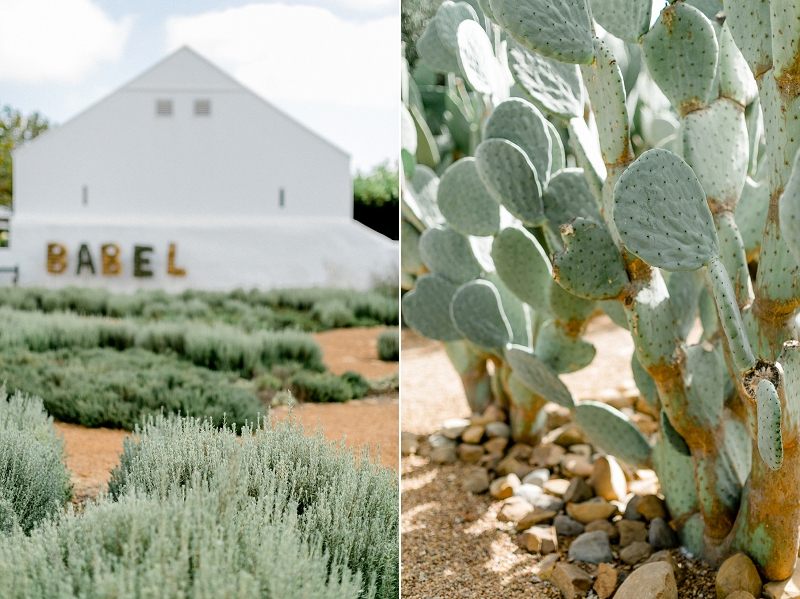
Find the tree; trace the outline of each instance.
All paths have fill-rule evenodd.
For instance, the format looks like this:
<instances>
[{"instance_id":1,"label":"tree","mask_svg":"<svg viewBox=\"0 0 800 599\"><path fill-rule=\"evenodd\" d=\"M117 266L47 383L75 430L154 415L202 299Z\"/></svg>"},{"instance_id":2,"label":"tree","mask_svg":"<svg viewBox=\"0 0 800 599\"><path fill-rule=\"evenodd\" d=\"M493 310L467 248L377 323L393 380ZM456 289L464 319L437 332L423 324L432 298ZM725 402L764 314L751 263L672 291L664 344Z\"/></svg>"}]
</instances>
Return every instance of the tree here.
<instances>
[{"instance_id":1,"label":"tree","mask_svg":"<svg viewBox=\"0 0 800 599\"><path fill-rule=\"evenodd\" d=\"M26 117L19 111L9 106L4 106L0 111L0 205L10 206L12 202L13 185L12 180L12 159L11 154L13 150L31 140L50 127L49 121L36 111Z\"/></svg>"}]
</instances>

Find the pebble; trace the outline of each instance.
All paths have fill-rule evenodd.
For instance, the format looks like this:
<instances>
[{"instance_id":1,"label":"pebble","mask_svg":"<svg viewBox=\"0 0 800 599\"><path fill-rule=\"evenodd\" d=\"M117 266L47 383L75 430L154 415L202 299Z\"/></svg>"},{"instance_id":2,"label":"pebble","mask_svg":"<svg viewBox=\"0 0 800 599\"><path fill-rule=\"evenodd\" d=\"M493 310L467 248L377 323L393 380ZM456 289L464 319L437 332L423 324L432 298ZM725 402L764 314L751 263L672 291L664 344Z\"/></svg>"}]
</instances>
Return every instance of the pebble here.
<instances>
[{"instance_id":1,"label":"pebble","mask_svg":"<svg viewBox=\"0 0 800 599\"><path fill-rule=\"evenodd\" d=\"M543 580L549 580L551 579L556 565L559 561L560 556L556 553L552 554L549 554L540 561L536 569L535 574Z\"/></svg>"},{"instance_id":2,"label":"pebble","mask_svg":"<svg viewBox=\"0 0 800 599\"><path fill-rule=\"evenodd\" d=\"M611 456L603 456L598 458L593 462L592 469L588 482L594 490L595 494L609 501L615 500L619 501L624 499L627 493L627 483L624 473L616 459Z\"/></svg>"},{"instance_id":3,"label":"pebble","mask_svg":"<svg viewBox=\"0 0 800 599\"><path fill-rule=\"evenodd\" d=\"M495 466L499 463L502 458L502 454L496 453L488 453L481 457L478 463L478 465L487 469L488 470L494 470Z\"/></svg>"},{"instance_id":4,"label":"pebble","mask_svg":"<svg viewBox=\"0 0 800 599\"><path fill-rule=\"evenodd\" d=\"M484 425L484 426L492 422L506 422L506 412L498 406L494 405L490 405L485 410L481 416L474 416L470 419L472 424Z\"/></svg>"},{"instance_id":5,"label":"pebble","mask_svg":"<svg viewBox=\"0 0 800 599\"><path fill-rule=\"evenodd\" d=\"M642 515L645 519L649 521L657 517L668 519L668 514L664 500L656 495L649 494L643 496L636 507L638 513Z\"/></svg>"},{"instance_id":6,"label":"pebble","mask_svg":"<svg viewBox=\"0 0 800 599\"><path fill-rule=\"evenodd\" d=\"M550 510L558 512L564 509L564 502L560 499L551 495L542 493L538 498L537 496L533 502L532 500L532 505L541 509Z\"/></svg>"},{"instance_id":7,"label":"pebble","mask_svg":"<svg viewBox=\"0 0 800 599\"><path fill-rule=\"evenodd\" d=\"M648 542L656 549L668 549L678 547L680 544L679 539L677 534L663 518L657 517L651 520L648 535Z\"/></svg>"},{"instance_id":8,"label":"pebble","mask_svg":"<svg viewBox=\"0 0 800 599\"><path fill-rule=\"evenodd\" d=\"M642 495L634 495L628 502L625 509L624 513L624 517L626 520L639 521L643 521L644 517L638 512L637 508L642 498Z\"/></svg>"},{"instance_id":9,"label":"pebble","mask_svg":"<svg viewBox=\"0 0 800 599\"><path fill-rule=\"evenodd\" d=\"M600 529L592 532L585 532L577 537L570 546L568 555L571 560L596 564L604 562L609 562L613 560L608 534Z\"/></svg>"},{"instance_id":10,"label":"pebble","mask_svg":"<svg viewBox=\"0 0 800 599\"><path fill-rule=\"evenodd\" d=\"M534 448L530 459L530 463L535 466L541 468L547 468L551 469L560 464L561 460L566 453L565 449L559 445L543 443Z\"/></svg>"},{"instance_id":11,"label":"pebble","mask_svg":"<svg viewBox=\"0 0 800 599\"><path fill-rule=\"evenodd\" d=\"M561 467L563 472L570 477L581 477L585 478L591 475L592 469L592 465L587 457L576 454L567 453L561 460Z\"/></svg>"},{"instance_id":12,"label":"pebble","mask_svg":"<svg viewBox=\"0 0 800 599\"><path fill-rule=\"evenodd\" d=\"M495 471L498 475L503 476L513 473L521 478L528 474L532 469L532 467L519 461L513 457L506 457L500 461L495 468Z\"/></svg>"},{"instance_id":13,"label":"pebble","mask_svg":"<svg viewBox=\"0 0 800 599\"><path fill-rule=\"evenodd\" d=\"M555 567L553 572L552 579L558 589L559 589L566 599L577 599L585 597L588 592L591 588L593 583L592 577L579 567L569 563L559 562Z\"/></svg>"},{"instance_id":14,"label":"pebble","mask_svg":"<svg viewBox=\"0 0 800 599\"><path fill-rule=\"evenodd\" d=\"M431 448L434 449L444 447L451 447L455 448L457 444L454 440L448 438L443 435L438 433L434 433L428 437L427 441Z\"/></svg>"},{"instance_id":15,"label":"pebble","mask_svg":"<svg viewBox=\"0 0 800 599\"><path fill-rule=\"evenodd\" d=\"M525 484L533 484L538 486L543 487L545 483L549 480L550 476L550 471L544 468L540 468L534 470L524 477L521 481Z\"/></svg>"},{"instance_id":16,"label":"pebble","mask_svg":"<svg viewBox=\"0 0 800 599\"><path fill-rule=\"evenodd\" d=\"M474 464L478 463L483 455L485 454L485 450L483 446L469 443L461 443L458 447L458 458L465 462Z\"/></svg>"},{"instance_id":17,"label":"pebble","mask_svg":"<svg viewBox=\"0 0 800 599\"><path fill-rule=\"evenodd\" d=\"M502 522L518 522L530 513L534 509L529 502L518 496L513 496L505 500L505 501L498 513L497 519Z\"/></svg>"},{"instance_id":18,"label":"pebble","mask_svg":"<svg viewBox=\"0 0 800 599\"><path fill-rule=\"evenodd\" d=\"M632 543L620 551L619 556L620 560L629 565L634 565L650 557L654 552L653 547L648 543L644 541L637 541Z\"/></svg>"},{"instance_id":19,"label":"pebble","mask_svg":"<svg viewBox=\"0 0 800 599\"><path fill-rule=\"evenodd\" d=\"M453 440L457 439L470 427L471 423L469 419L463 418L452 418L445 421L442 426L441 434L447 438Z\"/></svg>"},{"instance_id":20,"label":"pebble","mask_svg":"<svg viewBox=\"0 0 800 599\"><path fill-rule=\"evenodd\" d=\"M769 582L764 585L762 590L763 594L766 599L795 599L800 597L800 568L796 568L791 578L781 581Z\"/></svg>"},{"instance_id":21,"label":"pebble","mask_svg":"<svg viewBox=\"0 0 800 599\"><path fill-rule=\"evenodd\" d=\"M509 440L508 438L500 437L495 437L484 443L483 445L487 452L487 453L502 454L505 450L508 444Z\"/></svg>"},{"instance_id":22,"label":"pebble","mask_svg":"<svg viewBox=\"0 0 800 599\"><path fill-rule=\"evenodd\" d=\"M544 510L534 507L526 516L517 522L516 529L519 532L523 531L532 526L545 522L550 523L556 515L557 512L550 510Z\"/></svg>"},{"instance_id":23,"label":"pebble","mask_svg":"<svg viewBox=\"0 0 800 599\"><path fill-rule=\"evenodd\" d=\"M585 532L585 526L567 515L560 514L554 517L554 524L558 533L559 534L567 536L577 536Z\"/></svg>"},{"instance_id":24,"label":"pebble","mask_svg":"<svg viewBox=\"0 0 800 599\"><path fill-rule=\"evenodd\" d=\"M592 588L600 599L608 599L613 594L617 587L618 581L618 572L613 566L607 563L602 563L598 565L596 579Z\"/></svg>"},{"instance_id":25,"label":"pebble","mask_svg":"<svg viewBox=\"0 0 800 599\"><path fill-rule=\"evenodd\" d=\"M727 596L725 599L757 599L750 593L745 591L739 590Z\"/></svg>"},{"instance_id":26,"label":"pebble","mask_svg":"<svg viewBox=\"0 0 800 599\"><path fill-rule=\"evenodd\" d=\"M594 498L582 503L574 503L568 504L566 509L568 514L576 520L585 524L593 520L602 519L607 519L617 512L617 507L601 498Z\"/></svg>"},{"instance_id":27,"label":"pebble","mask_svg":"<svg viewBox=\"0 0 800 599\"><path fill-rule=\"evenodd\" d=\"M442 447L436 447L431 450L429 458L433 463L446 464L450 464L456 462L457 458L457 451L455 446L444 446Z\"/></svg>"},{"instance_id":28,"label":"pebble","mask_svg":"<svg viewBox=\"0 0 800 599\"><path fill-rule=\"evenodd\" d=\"M545 436L544 440L561 446L566 448L572 445L585 443L586 439L581 431L576 425L570 423L551 431Z\"/></svg>"},{"instance_id":29,"label":"pebble","mask_svg":"<svg viewBox=\"0 0 800 599\"><path fill-rule=\"evenodd\" d=\"M528 529L520 535L518 542L530 552L538 552L543 554L547 554L556 552L558 548L558 542L555 529L551 526L540 526L536 525Z\"/></svg>"},{"instance_id":30,"label":"pebble","mask_svg":"<svg viewBox=\"0 0 800 599\"><path fill-rule=\"evenodd\" d=\"M401 454L404 456L415 454L419 447L419 440L418 435L408 432L401 432Z\"/></svg>"},{"instance_id":31,"label":"pebble","mask_svg":"<svg viewBox=\"0 0 800 599\"><path fill-rule=\"evenodd\" d=\"M673 569L673 573L675 576L677 584L680 585L686 577L686 572L682 569L669 552L665 550L662 550L655 553L643 563L645 564L659 562L664 562L669 564Z\"/></svg>"},{"instance_id":32,"label":"pebble","mask_svg":"<svg viewBox=\"0 0 800 599\"><path fill-rule=\"evenodd\" d=\"M465 492L478 493L482 493L488 490L490 485L488 471L483 468L479 468L470 469L464 477L461 484L462 488Z\"/></svg>"},{"instance_id":33,"label":"pebble","mask_svg":"<svg viewBox=\"0 0 800 599\"><path fill-rule=\"evenodd\" d=\"M644 522L621 519L615 523L617 529L619 533L619 544L622 549L634 542L642 542L647 540L648 533Z\"/></svg>"},{"instance_id":34,"label":"pebble","mask_svg":"<svg viewBox=\"0 0 800 599\"><path fill-rule=\"evenodd\" d=\"M465 430L461 437L463 442L468 443L473 443L475 444L480 443L484 435L485 426L479 425L475 425L473 424Z\"/></svg>"},{"instance_id":35,"label":"pebble","mask_svg":"<svg viewBox=\"0 0 800 599\"><path fill-rule=\"evenodd\" d=\"M552 430L571 422L572 418L571 411L567 408L558 405L554 403L547 403L543 408L545 412L547 420L546 426L547 430Z\"/></svg>"},{"instance_id":36,"label":"pebble","mask_svg":"<svg viewBox=\"0 0 800 599\"><path fill-rule=\"evenodd\" d=\"M543 491L541 487L535 485L523 483L518 486L514 489L513 494L520 497L533 506L543 494Z\"/></svg>"},{"instance_id":37,"label":"pebble","mask_svg":"<svg viewBox=\"0 0 800 599\"><path fill-rule=\"evenodd\" d=\"M562 496L563 500L568 503L580 503L588 500L592 498L594 494L592 489L583 478L576 477L569 481L568 486Z\"/></svg>"},{"instance_id":38,"label":"pebble","mask_svg":"<svg viewBox=\"0 0 800 599\"><path fill-rule=\"evenodd\" d=\"M616 541L619 537L619 533L613 524L607 520L603 519L600 519L589 522L585 527L585 532L591 532L599 530L604 531L612 542Z\"/></svg>"},{"instance_id":39,"label":"pebble","mask_svg":"<svg viewBox=\"0 0 800 599\"><path fill-rule=\"evenodd\" d=\"M533 452L533 448L529 445L525 443L516 443L508 450L507 454L509 457L513 457L521 461L528 462Z\"/></svg>"},{"instance_id":40,"label":"pebble","mask_svg":"<svg viewBox=\"0 0 800 599\"><path fill-rule=\"evenodd\" d=\"M658 431L659 425L655 419L649 415L637 412L633 414L631 419L643 434L648 435L652 434Z\"/></svg>"},{"instance_id":41,"label":"pebble","mask_svg":"<svg viewBox=\"0 0 800 599\"><path fill-rule=\"evenodd\" d=\"M499 437L509 439L511 435L511 430L509 425L504 422L491 422L485 426L485 434L490 439Z\"/></svg>"},{"instance_id":42,"label":"pebble","mask_svg":"<svg viewBox=\"0 0 800 599\"><path fill-rule=\"evenodd\" d=\"M622 583L614 596L614 599L677 599L678 595L676 581L671 566L663 562L659 562L645 565L636 570Z\"/></svg>"},{"instance_id":43,"label":"pebble","mask_svg":"<svg viewBox=\"0 0 800 599\"><path fill-rule=\"evenodd\" d=\"M760 577L755 566L749 557L744 554L740 553L730 557L723 562L717 573L715 584L717 599L724 599L730 594L738 590L746 591L759 598L763 589Z\"/></svg>"},{"instance_id":44,"label":"pebble","mask_svg":"<svg viewBox=\"0 0 800 599\"><path fill-rule=\"evenodd\" d=\"M567 491L570 485L570 481L565 479L550 479L541 487L547 492L558 497L563 497Z\"/></svg>"},{"instance_id":45,"label":"pebble","mask_svg":"<svg viewBox=\"0 0 800 599\"><path fill-rule=\"evenodd\" d=\"M513 474L507 476L498 478L491 482L489 489L491 495L497 499L505 499L511 497L515 488L521 485L521 482L517 476Z\"/></svg>"},{"instance_id":46,"label":"pebble","mask_svg":"<svg viewBox=\"0 0 800 599\"><path fill-rule=\"evenodd\" d=\"M588 458L592 455L593 450L591 445L583 443L573 445L568 448L568 452L582 456Z\"/></svg>"}]
</instances>

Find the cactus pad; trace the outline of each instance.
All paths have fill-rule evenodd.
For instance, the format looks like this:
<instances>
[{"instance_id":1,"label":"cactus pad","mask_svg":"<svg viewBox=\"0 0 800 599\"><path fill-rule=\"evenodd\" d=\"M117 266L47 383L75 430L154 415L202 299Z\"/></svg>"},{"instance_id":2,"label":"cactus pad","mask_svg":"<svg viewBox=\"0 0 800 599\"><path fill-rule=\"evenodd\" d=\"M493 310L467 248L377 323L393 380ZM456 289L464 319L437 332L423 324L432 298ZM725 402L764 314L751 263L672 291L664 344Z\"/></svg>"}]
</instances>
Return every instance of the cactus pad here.
<instances>
[{"instance_id":1,"label":"cactus pad","mask_svg":"<svg viewBox=\"0 0 800 599\"><path fill-rule=\"evenodd\" d=\"M685 456L690 456L691 454L690 450L684 439L673 427L668 418L666 411L662 410L660 417L661 429L664 437L669 443L675 451Z\"/></svg>"},{"instance_id":2,"label":"cactus pad","mask_svg":"<svg viewBox=\"0 0 800 599\"><path fill-rule=\"evenodd\" d=\"M490 0L491 10L498 23L513 38L525 47L538 53L561 62L577 64L590 64L594 57L591 29L591 21L586 0Z\"/></svg>"},{"instance_id":3,"label":"cactus pad","mask_svg":"<svg viewBox=\"0 0 800 599\"><path fill-rule=\"evenodd\" d=\"M528 388L545 399L567 408L572 409L575 405L572 395L557 375L528 348L513 345L506 348L506 360L516 375Z\"/></svg>"},{"instance_id":4,"label":"cactus pad","mask_svg":"<svg viewBox=\"0 0 800 599\"><path fill-rule=\"evenodd\" d=\"M631 368L635 384L641 395L651 408L655 408L657 404L658 396L656 381L646 371L642 366L634 351L631 361Z\"/></svg>"},{"instance_id":5,"label":"cactus pad","mask_svg":"<svg viewBox=\"0 0 800 599\"><path fill-rule=\"evenodd\" d=\"M438 189L438 204L442 214L452 228L465 235L485 236L497 234L500 223L500 208L484 186L477 172L474 158L468 157L455 162L442 175Z\"/></svg>"},{"instance_id":6,"label":"cactus pad","mask_svg":"<svg viewBox=\"0 0 800 599\"><path fill-rule=\"evenodd\" d=\"M581 116L583 112L583 95L579 67L576 65L559 62L530 51L509 38L507 49L508 64L515 81L536 106L552 115L565 120Z\"/></svg>"},{"instance_id":7,"label":"cactus pad","mask_svg":"<svg viewBox=\"0 0 800 599\"><path fill-rule=\"evenodd\" d=\"M748 261L752 260L757 254L760 247L769 207L769 185L765 182L756 183L748 177L745 182L741 197L735 209L735 220L739 228Z\"/></svg>"},{"instance_id":8,"label":"cactus pad","mask_svg":"<svg viewBox=\"0 0 800 599\"><path fill-rule=\"evenodd\" d=\"M431 339L443 341L450 341L461 339L462 335L457 331L450 317L450 303L458 287L443 277L436 275L426 274L417 279L414 289L404 295L402 302L403 317L410 327L422 335Z\"/></svg>"},{"instance_id":9,"label":"cactus pad","mask_svg":"<svg viewBox=\"0 0 800 599\"><path fill-rule=\"evenodd\" d=\"M507 87L500 65L494 55L492 45L482 26L473 20L465 20L460 23L457 31L458 49L457 57L460 69L471 86L478 92L489 95L504 91L502 87Z\"/></svg>"},{"instance_id":10,"label":"cactus pad","mask_svg":"<svg viewBox=\"0 0 800 599\"><path fill-rule=\"evenodd\" d=\"M710 21L697 9L684 2L678 2L663 9L656 24L642 39L642 48L648 69L653 79L675 108L683 115L701 107L708 101L713 87L718 57L718 47L714 29Z\"/></svg>"},{"instance_id":11,"label":"cactus pad","mask_svg":"<svg viewBox=\"0 0 800 599\"><path fill-rule=\"evenodd\" d=\"M720 50L718 70L719 74L719 90L720 96L731 99L745 108L758 97L758 87L751 71L742 53L736 45L727 22L722 25L719 42Z\"/></svg>"},{"instance_id":12,"label":"cactus pad","mask_svg":"<svg viewBox=\"0 0 800 599\"><path fill-rule=\"evenodd\" d=\"M435 71L444 73L453 72L458 72L459 68L458 60L454 51L445 42L438 26L436 18L433 18L429 23L422 35L417 42L416 46L418 54L429 67Z\"/></svg>"},{"instance_id":13,"label":"cactus pad","mask_svg":"<svg viewBox=\"0 0 800 599\"><path fill-rule=\"evenodd\" d=\"M550 320L541 326L537 334L534 353L557 374L563 374L577 371L589 365L596 355L596 350L593 345L568 332L564 328L554 321Z\"/></svg>"},{"instance_id":14,"label":"cactus pad","mask_svg":"<svg viewBox=\"0 0 800 599\"><path fill-rule=\"evenodd\" d=\"M643 434L629 418L619 410L600 402L592 401L585 401L576 405L573 413L574 421L586 435L594 445L632 466L638 468L649 468L652 454L652 449Z\"/></svg>"},{"instance_id":15,"label":"cactus pad","mask_svg":"<svg viewBox=\"0 0 800 599\"><path fill-rule=\"evenodd\" d=\"M550 297L550 310L556 319L566 322L573 320L576 321L582 321L588 319L595 310L598 304L594 301L585 299L568 292L555 282L551 282Z\"/></svg>"},{"instance_id":16,"label":"cactus pad","mask_svg":"<svg viewBox=\"0 0 800 599\"><path fill-rule=\"evenodd\" d=\"M766 464L773 470L779 470L783 460L783 448L781 428L781 408L779 396L771 381L764 379L759 382L756 394L758 427L758 445L759 453Z\"/></svg>"},{"instance_id":17,"label":"cactus pad","mask_svg":"<svg viewBox=\"0 0 800 599\"><path fill-rule=\"evenodd\" d=\"M593 300L613 299L621 294L629 282L621 255L606 228L594 221L578 217L561 226L561 235L566 248L564 252L557 254L553 257L553 271L555 280L568 291L578 296Z\"/></svg>"},{"instance_id":18,"label":"cactus pad","mask_svg":"<svg viewBox=\"0 0 800 599\"><path fill-rule=\"evenodd\" d=\"M532 342L531 335L532 324L530 307L524 303L511 292L496 273L492 272L487 274L485 279L494 285L498 292L500 299L500 304L511 328L512 335L510 343L531 347Z\"/></svg>"},{"instance_id":19,"label":"cactus pad","mask_svg":"<svg viewBox=\"0 0 800 599\"><path fill-rule=\"evenodd\" d=\"M419 229L431 228L444 224L445 220L438 208L437 201L437 195L439 180L434 171L427 166L417 165L411 180L404 189L403 198L403 213L410 221L417 221Z\"/></svg>"},{"instance_id":20,"label":"cactus pad","mask_svg":"<svg viewBox=\"0 0 800 599\"><path fill-rule=\"evenodd\" d=\"M480 144L476 151L476 163L481 180L497 202L501 204L512 214L529 226L540 226L546 219L541 198L541 189L537 173L524 151L517 145L504 139L487 139Z\"/></svg>"},{"instance_id":21,"label":"cactus pad","mask_svg":"<svg viewBox=\"0 0 800 599\"><path fill-rule=\"evenodd\" d=\"M718 256L719 248L712 217L702 188L692 169L678 156L666 150L654 149L642 154L621 176L615 188L613 215L620 237L628 249L649 264L669 271L694 270L703 266Z\"/></svg>"},{"instance_id":22,"label":"cactus pad","mask_svg":"<svg viewBox=\"0 0 800 599\"><path fill-rule=\"evenodd\" d=\"M602 223L603 221L596 203L585 177L583 169L573 168L564 169L553 176L542 198L545 212L550 230L559 235L561 226L576 217L580 217Z\"/></svg>"},{"instance_id":23,"label":"cactus pad","mask_svg":"<svg viewBox=\"0 0 800 599\"><path fill-rule=\"evenodd\" d=\"M759 76L768 70L772 63L772 45L770 3L762 0L727 0L724 4L726 23L737 46L741 51L753 74Z\"/></svg>"},{"instance_id":24,"label":"cactus pad","mask_svg":"<svg viewBox=\"0 0 800 599\"><path fill-rule=\"evenodd\" d=\"M503 347L511 341L512 337L511 327L502 307L500 295L496 287L491 282L484 280L475 280L463 285L456 290L450 305L450 315L457 330L466 338L480 347L491 348Z\"/></svg>"},{"instance_id":25,"label":"cactus pad","mask_svg":"<svg viewBox=\"0 0 800 599\"><path fill-rule=\"evenodd\" d=\"M591 0L592 16L601 26L614 36L631 43L638 43L640 37L648 31L650 25L652 1L648 0Z\"/></svg>"},{"instance_id":26,"label":"cactus pad","mask_svg":"<svg viewBox=\"0 0 800 599\"><path fill-rule=\"evenodd\" d=\"M549 120L545 119L545 124L547 127L549 137L551 141L551 165L548 179L552 178L557 172L566 167L566 155L561 137L555 126Z\"/></svg>"},{"instance_id":27,"label":"cactus pad","mask_svg":"<svg viewBox=\"0 0 800 599\"><path fill-rule=\"evenodd\" d=\"M421 257L428 270L433 273L442 275L454 283L461 284L477 278L481 273L481 268L470 247L469 240L458 232L446 226L439 228L427 229L420 237L419 248Z\"/></svg>"},{"instance_id":28,"label":"cactus pad","mask_svg":"<svg viewBox=\"0 0 800 599\"><path fill-rule=\"evenodd\" d=\"M404 219L401 223L401 237L400 241L401 251L401 264L403 271L411 274L420 275L424 273L425 268L419 253L418 243L420 235L416 228L407 222Z\"/></svg>"},{"instance_id":29,"label":"cactus pad","mask_svg":"<svg viewBox=\"0 0 800 599\"><path fill-rule=\"evenodd\" d=\"M549 313L549 293L552 282L552 268L544 250L534 236L524 229L512 227L504 228L495 238L492 247L492 257L498 274L510 291L522 301L526 302L538 312Z\"/></svg>"},{"instance_id":30,"label":"cactus pad","mask_svg":"<svg viewBox=\"0 0 800 599\"><path fill-rule=\"evenodd\" d=\"M800 264L800 152L799 150L794 159L793 169L779 202L780 229L785 240L796 261Z\"/></svg>"}]
</instances>

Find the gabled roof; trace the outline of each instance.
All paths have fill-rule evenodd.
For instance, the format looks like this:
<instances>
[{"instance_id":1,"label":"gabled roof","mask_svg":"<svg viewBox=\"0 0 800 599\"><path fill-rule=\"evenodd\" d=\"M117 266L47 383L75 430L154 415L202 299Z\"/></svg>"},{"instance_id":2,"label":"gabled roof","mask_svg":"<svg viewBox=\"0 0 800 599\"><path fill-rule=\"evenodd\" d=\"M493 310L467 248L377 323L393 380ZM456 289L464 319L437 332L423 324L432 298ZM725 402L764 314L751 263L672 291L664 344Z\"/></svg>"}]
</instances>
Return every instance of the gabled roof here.
<instances>
[{"instance_id":1,"label":"gabled roof","mask_svg":"<svg viewBox=\"0 0 800 599\"><path fill-rule=\"evenodd\" d=\"M130 82L122 87L120 91L157 91L161 90L180 91L194 91L198 90L213 91L230 91L249 92L249 90L216 66L187 46L183 47L171 54Z\"/></svg>"}]
</instances>

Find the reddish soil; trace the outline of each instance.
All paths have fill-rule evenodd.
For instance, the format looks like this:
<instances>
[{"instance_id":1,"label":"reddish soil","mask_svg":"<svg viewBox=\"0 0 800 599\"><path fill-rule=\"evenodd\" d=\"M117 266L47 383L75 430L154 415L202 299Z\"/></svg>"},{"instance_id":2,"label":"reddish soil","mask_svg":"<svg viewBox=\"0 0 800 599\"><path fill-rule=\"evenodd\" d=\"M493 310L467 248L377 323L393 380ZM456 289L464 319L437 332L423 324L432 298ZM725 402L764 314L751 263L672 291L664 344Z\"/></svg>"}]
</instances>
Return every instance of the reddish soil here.
<instances>
[{"instance_id":1,"label":"reddish soil","mask_svg":"<svg viewBox=\"0 0 800 599\"><path fill-rule=\"evenodd\" d=\"M398 393L339 404L305 404L300 407L300 418L304 425L313 428L321 426L328 439L339 441L343 438L348 446L358 448L369 445L372 457L379 453L381 464L398 469L399 449L399 402ZM75 497L78 501L95 496L109 478L109 472L117 463L127 431L101 428L87 428L77 425L57 422L56 427L64 437L67 454L67 467L71 471ZM370 380L398 372L398 362L383 362L377 359L377 337L383 329L377 327L332 330L315 336L323 350L326 364L331 371L340 374L348 370L357 371ZM285 418L289 410L281 406L271 412L278 418Z\"/></svg>"}]
</instances>

